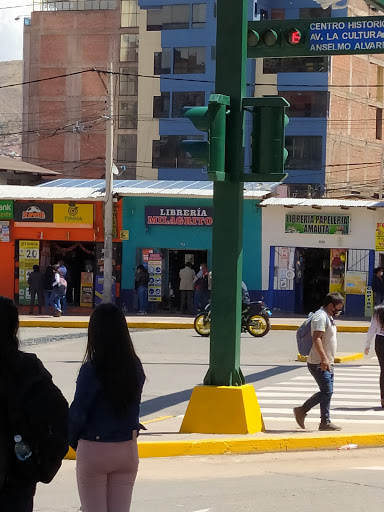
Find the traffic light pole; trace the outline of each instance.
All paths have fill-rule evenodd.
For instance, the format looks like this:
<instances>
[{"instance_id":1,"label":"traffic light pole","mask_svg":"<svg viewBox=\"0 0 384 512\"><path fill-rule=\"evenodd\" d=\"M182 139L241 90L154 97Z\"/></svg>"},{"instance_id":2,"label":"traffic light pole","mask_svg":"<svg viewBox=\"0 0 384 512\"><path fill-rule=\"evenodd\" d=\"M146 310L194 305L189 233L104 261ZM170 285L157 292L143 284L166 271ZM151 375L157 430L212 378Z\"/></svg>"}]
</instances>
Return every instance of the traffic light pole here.
<instances>
[{"instance_id":1,"label":"traffic light pole","mask_svg":"<svg viewBox=\"0 0 384 512\"><path fill-rule=\"evenodd\" d=\"M213 273L210 357L210 366L203 384L210 385L231 386L244 384L244 379L240 367L241 307L242 260L243 254L243 184L240 180L244 167L244 111L242 107L242 100L246 92L248 0L219 0L217 4L216 83L216 93L229 96L231 100L227 122L225 171L230 181L215 181L213 203L214 218L212 247L213 261Z\"/></svg>"}]
</instances>

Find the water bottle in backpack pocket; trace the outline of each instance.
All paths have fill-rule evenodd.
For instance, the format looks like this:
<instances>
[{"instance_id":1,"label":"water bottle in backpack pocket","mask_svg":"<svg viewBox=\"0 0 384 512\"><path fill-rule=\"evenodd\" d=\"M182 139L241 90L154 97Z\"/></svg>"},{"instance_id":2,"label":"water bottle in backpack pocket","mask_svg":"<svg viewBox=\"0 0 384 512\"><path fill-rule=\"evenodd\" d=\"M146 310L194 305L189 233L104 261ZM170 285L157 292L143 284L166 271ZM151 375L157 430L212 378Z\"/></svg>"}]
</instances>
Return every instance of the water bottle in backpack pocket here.
<instances>
[{"instance_id":1,"label":"water bottle in backpack pocket","mask_svg":"<svg viewBox=\"0 0 384 512\"><path fill-rule=\"evenodd\" d=\"M306 320L301 325L296 332L296 336L298 351L300 355L304 356L308 356L311 350L313 342L312 340L311 325L311 321L314 314L311 312Z\"/></svg>"},{"instance_id":2,"label":"water bottle in backpack pocket","mask_svg":"<svg viewBox=\"0 0 384 512\"><path fill-rule=\"evenodd\" d=\"M32 452L29 446L22 440L22 436L20 435L15 435L14 437L15 445L14 449L16 456L19 461L24 461L31 457L32 453Z\"/></svg>"}]
</instances>

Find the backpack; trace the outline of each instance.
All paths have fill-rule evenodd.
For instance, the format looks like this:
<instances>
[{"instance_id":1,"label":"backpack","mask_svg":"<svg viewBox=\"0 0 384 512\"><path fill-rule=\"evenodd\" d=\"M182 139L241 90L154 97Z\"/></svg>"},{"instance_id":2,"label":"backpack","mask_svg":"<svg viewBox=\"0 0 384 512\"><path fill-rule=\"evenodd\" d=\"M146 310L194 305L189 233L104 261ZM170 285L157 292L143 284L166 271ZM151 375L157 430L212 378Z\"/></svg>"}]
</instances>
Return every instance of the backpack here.
<instances>
[{"instance_id":1,"label":"backpack","mask_svg":"<svg viewBox=\"0 0 384 512\"><path fill-rule=\"evenodd\" d=\"M311 324L312 318L314 314L312 311L308 316L308 317L298 329L296 332L296 336L298 351L300 355L304 356L308 356L312 348L313 341L312 339ZM326 315L327 324L329 321L328 315ZM326 312L323 313L326 314Z\"/></svg>"},{"instance_id":2,"label":"backpack","mask_svg":"<svg viewBox=\"0 0 384 512\"><path fill-rule=\"evenodd\" d=\"M52 381L51 376L34 354L28 354L20 353L22 360L21 368L17 376L18 381L25 375L24 382L16 382L8 380L7 406L8 410L8 455L7 480L10 485L16 483L20 485L41 482L50 483L61 466L62 461L68 450L68 404L61 392ZM14 438L17 434L21 435L23 440L30 448L33 455L24 461L19 461L14 452Z\"/></svg>"},{"instance_id":3,"label":"backpack","mask_svg":"<svg viewBox=\"0 0 384 512\"><path fill-rule=\"evenodd\" d=\"M207 273L197 279L196 284L196 288L201 290L206 291L208 290L208 271Z\"/></svg>"}]
</instances>

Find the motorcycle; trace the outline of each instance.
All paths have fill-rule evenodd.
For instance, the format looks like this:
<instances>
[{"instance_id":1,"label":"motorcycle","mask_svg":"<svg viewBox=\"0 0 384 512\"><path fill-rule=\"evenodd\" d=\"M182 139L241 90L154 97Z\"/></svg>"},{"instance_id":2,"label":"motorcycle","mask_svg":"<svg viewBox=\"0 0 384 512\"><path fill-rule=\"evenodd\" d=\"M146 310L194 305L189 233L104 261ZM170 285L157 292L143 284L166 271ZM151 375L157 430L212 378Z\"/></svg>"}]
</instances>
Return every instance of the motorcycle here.
<instances>
[{"instance_id":1,"label":"motorcycle","mask_svg":"<svg viewBox=\"0 0 384 512\"><path fill-rule=\"evenodd\" d=\"M270 331L270 317L273 315L263 301L258 301L256 302L252 302L248 308L242 312L241 323L241 332L247 332L255 337L263 337ZM209 301L203 312L198 313L194 321L194 328L197 333L202 336L207 337L210 335L211 319L211 305Z\"/></svg>"}]
</instances>

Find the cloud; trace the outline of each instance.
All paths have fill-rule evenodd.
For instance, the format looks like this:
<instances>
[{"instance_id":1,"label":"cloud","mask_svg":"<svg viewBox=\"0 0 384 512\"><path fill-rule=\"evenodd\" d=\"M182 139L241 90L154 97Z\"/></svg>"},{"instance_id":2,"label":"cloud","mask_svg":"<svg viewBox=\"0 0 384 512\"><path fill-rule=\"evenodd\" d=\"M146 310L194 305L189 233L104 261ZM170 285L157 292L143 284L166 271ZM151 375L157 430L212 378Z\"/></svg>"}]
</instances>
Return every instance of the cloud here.
<instances>
[{"instance_id":1,"label":"cloud","mask_svg":"<svg viewBox=\"0 0 384 512\"><path fill-rule=\"evenodd\" d=\"M3 8L3 4L1 4L2 9L0 9L0 61L17 60L22 60L23 56L23 17L29 15L32 9L31 0L17 0L18 7L6 9ZM4 6L10 5L16 0L7 0L7 2ZM16 16L20 16L19 20L15 20Z\"/></svg>"}]
</instances>

